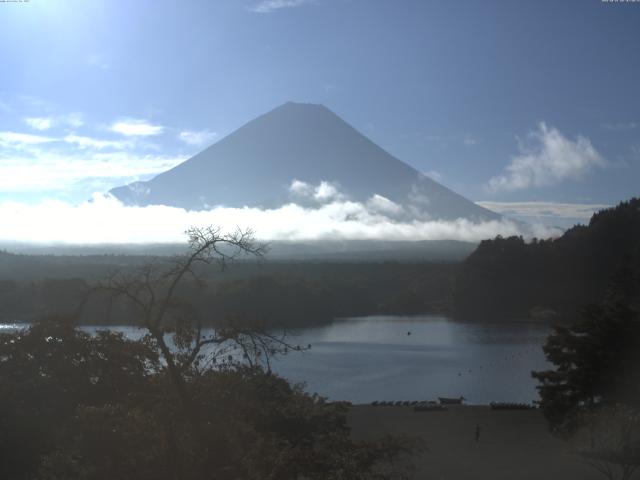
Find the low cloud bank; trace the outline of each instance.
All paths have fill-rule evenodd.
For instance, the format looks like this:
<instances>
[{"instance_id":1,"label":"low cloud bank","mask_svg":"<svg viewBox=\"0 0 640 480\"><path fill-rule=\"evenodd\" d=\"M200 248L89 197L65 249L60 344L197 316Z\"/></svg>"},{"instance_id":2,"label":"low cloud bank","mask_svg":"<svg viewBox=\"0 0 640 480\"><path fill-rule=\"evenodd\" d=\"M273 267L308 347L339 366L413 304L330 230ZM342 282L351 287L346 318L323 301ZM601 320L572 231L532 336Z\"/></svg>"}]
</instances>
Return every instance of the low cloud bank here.
<instances>
[{"instance_id":1,"label":"low cloud bank","mask_svg":"<svg viewBox=\"0 0 640 480\"><path fill-rule=\"evenodd\" d=\"M548 217L552 219L579 219L587 222L597 211L611 207L611 205L605 204L583 204L548 202L500 202L487 201L483 202L475 202L481 206L501 214L531 217Z\"/></svg>"},{"instance_id":2,"label":"low cloud bank","mask_svg":"<svg viewBox=\"0 0 640 480\"><path fill-rule=\"evenodd\" d=\"M292 203L273 209L216 207L208 210L190 211L173 207L154 205L144 207L126 206L110 195L94 194L92 201L74 205L60 201L48 200L34 205L9 201L0 203L0 242L56 243L69 244L181 243L187 241L183 231L192 226L216 225L227 229L252 228L261 240L270 241L356 240L443 240L478 241L498 235L519 235L544 238L558 235L561 231L540 225L524 225L507 219L478 223L463 219L451 221L394 220L397 205L378 195L363 203L344 200L339 198L317 206L307 207Z\"/></svg>"}]
</instances>

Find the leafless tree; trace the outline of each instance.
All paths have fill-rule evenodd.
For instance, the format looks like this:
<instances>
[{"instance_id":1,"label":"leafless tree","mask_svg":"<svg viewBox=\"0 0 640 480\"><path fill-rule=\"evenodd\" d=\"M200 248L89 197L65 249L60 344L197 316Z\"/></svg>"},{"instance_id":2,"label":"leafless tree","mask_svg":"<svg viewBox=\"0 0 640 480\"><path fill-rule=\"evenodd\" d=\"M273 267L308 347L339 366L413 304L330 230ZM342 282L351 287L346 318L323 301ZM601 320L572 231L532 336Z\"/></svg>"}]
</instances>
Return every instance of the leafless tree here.
<instances>
[{"instance_id":1,"label":"leafless tree","mask_svg":"<svg viewBox=\"0 0 640 480\"><path fill-rule=\"evenodd\" d=\"M190 392L188 379L196 379L202 367L211 367L212 363L224 364L243 360L251 365L261 364L270 372L270 360L275 354L302 349L287 342L286 332L276 335L256 326L217 323L215 329L203 324L201 316L194 306L180 297L180 290L186 288L202 288L205 284L204 278L208 265L224 269L236 259L247 256L262 259L267 249L266 245L256 242L252 231L238 229L232 233L224 233L220 228L208 227L188 229L188 253L174 258L168 262L157 259L131 272L120 271L109 275L107 279L92 288L91 293L106 294L110 301L123 301L132 308L137 325L143 329L158 348L175 391L180 400L184 414L200 447L205 448L202 441L202 431L197 409Z\"/></svg>"}]
</instances>

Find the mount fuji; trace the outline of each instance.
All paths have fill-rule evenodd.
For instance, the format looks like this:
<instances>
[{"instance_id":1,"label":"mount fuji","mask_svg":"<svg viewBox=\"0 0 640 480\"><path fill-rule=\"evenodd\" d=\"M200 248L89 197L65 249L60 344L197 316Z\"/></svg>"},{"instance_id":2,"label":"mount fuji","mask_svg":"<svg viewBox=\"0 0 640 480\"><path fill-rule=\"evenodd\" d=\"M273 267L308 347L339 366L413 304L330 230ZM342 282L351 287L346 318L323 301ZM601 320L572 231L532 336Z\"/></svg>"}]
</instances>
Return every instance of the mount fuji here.
<instances>
[{"instance_id":1,"label":"mount fuji","mask_svg":"<svg viewBox=\"0 0 640 480\"><path fill-rule=\"evenodd\" d=\"M193 210L209 209L217 206L234 207L276 208L289 203L311 206L336 200L362 202L383 210L386 214L407 220L453 220L461 218L476 222L500 219L499 215L479 206L428 177L385 151L324 106L289 102L263 114L179 165L147 181L136 182L113 189L109 192L126 205L144 206L158 204Z\"/></svg>"}]
</instances>

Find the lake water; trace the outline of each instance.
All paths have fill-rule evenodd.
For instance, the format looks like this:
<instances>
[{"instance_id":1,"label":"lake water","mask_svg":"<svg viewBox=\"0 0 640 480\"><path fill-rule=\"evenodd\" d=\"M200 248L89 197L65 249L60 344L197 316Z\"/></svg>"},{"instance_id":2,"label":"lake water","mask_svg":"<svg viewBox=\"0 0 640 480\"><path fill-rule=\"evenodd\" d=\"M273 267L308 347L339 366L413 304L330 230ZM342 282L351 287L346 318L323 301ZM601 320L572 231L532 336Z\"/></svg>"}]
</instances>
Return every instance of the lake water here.
<instances>
[{"instance_id":1,"label":"lake water","mask_svg":"<svg viewBox=\"0 0 640 480\"><path fill-rule=\"evenodd\" d=\"M536 382L531 378L530 371L548 368L542 348L550 327L539 323L461 323L439 316L398 317L381 316L343 319L328 325L300 331L295 338L301 345L312 344L311 351L286 356L276 363L275 370L292 381L306 381L308 391L319 393L333 399L349 400L355 403L366 403L375 400L419 400L464 396L468 402L485 404L494 401L530 402L537 399Z\"/></svg>"},{"instance_id":2,"label":"lake water","mask_svg":"<svg viewBox=\"0 0 640 480\"><path fill-rule=\"evenodd\" d=\"M464 396L471 404L485 404L492 401L531 402L537 398L536 383L531 377L530 371L549 368L541 348L550 329L546 324L528 322L506 323L462 323L440 316L377 316L339 319L330 324L291 332L290 341L302 345L312 344L311 351L294 352L274 360L273 370L293 382L306 382L306 390L337 400L347 400L356 403L366 403L376 400L421 400ZM133 337L138 336L140 331L131 327L115 327Z\"/></svg>"}]
</instances>

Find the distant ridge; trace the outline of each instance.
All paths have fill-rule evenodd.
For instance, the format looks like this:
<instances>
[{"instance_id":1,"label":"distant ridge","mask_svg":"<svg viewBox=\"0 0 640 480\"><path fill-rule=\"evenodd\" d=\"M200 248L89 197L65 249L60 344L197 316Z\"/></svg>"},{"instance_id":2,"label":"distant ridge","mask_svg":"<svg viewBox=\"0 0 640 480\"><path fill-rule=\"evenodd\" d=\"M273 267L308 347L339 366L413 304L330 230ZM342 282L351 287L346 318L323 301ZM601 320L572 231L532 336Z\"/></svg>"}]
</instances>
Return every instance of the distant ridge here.
<instances>
[{"instance_id":1,"label":"distant ridge","mask_svg":"<svg viewBox=\"0 0 640 480\"><path fill-rule=\"evenodd\" d=\"M477 205L429 178L382 149L324 106L288 102L253 120L188 160L146 182L138 182L112 189L110 193L128 205L162 204L193 210L207 209L214 206L274 208L293 202L308 206L323 200L317 196L304 196L290 186L295 179L300 186L311 189L325 182L339 192L340 198L361 202L376 201L387 215L400 215L405 219L427 219L450 220L461 218L476 221L496 219L500 216ZM403 208L394 210L395 206L383 200L388 199Z\"/></svg>"},{"instance_id":2,"label":"distant ridge","mask_svg":"<svg viewBox=\"0 0 640 480\"><path fill-rule=\"evenodd\" d=\"M368 262L393 261L419 262L424 261L461 261L475 250L477 243L452 240L410 241L358 240L325 240L321 241L269 241L268 259L272 261L303 261L307 262L320 261L353 262L364 261ZM42 256L51 255L61 258L65 256L87 257L118 256L171 256L184 254L187 248L184 243L174 244L157 243L153 244L113 244L81 245L32 244L0 242L0 268L4 261L14 261L17 255L33 255Z\"/></svg>"}]
</instances>

